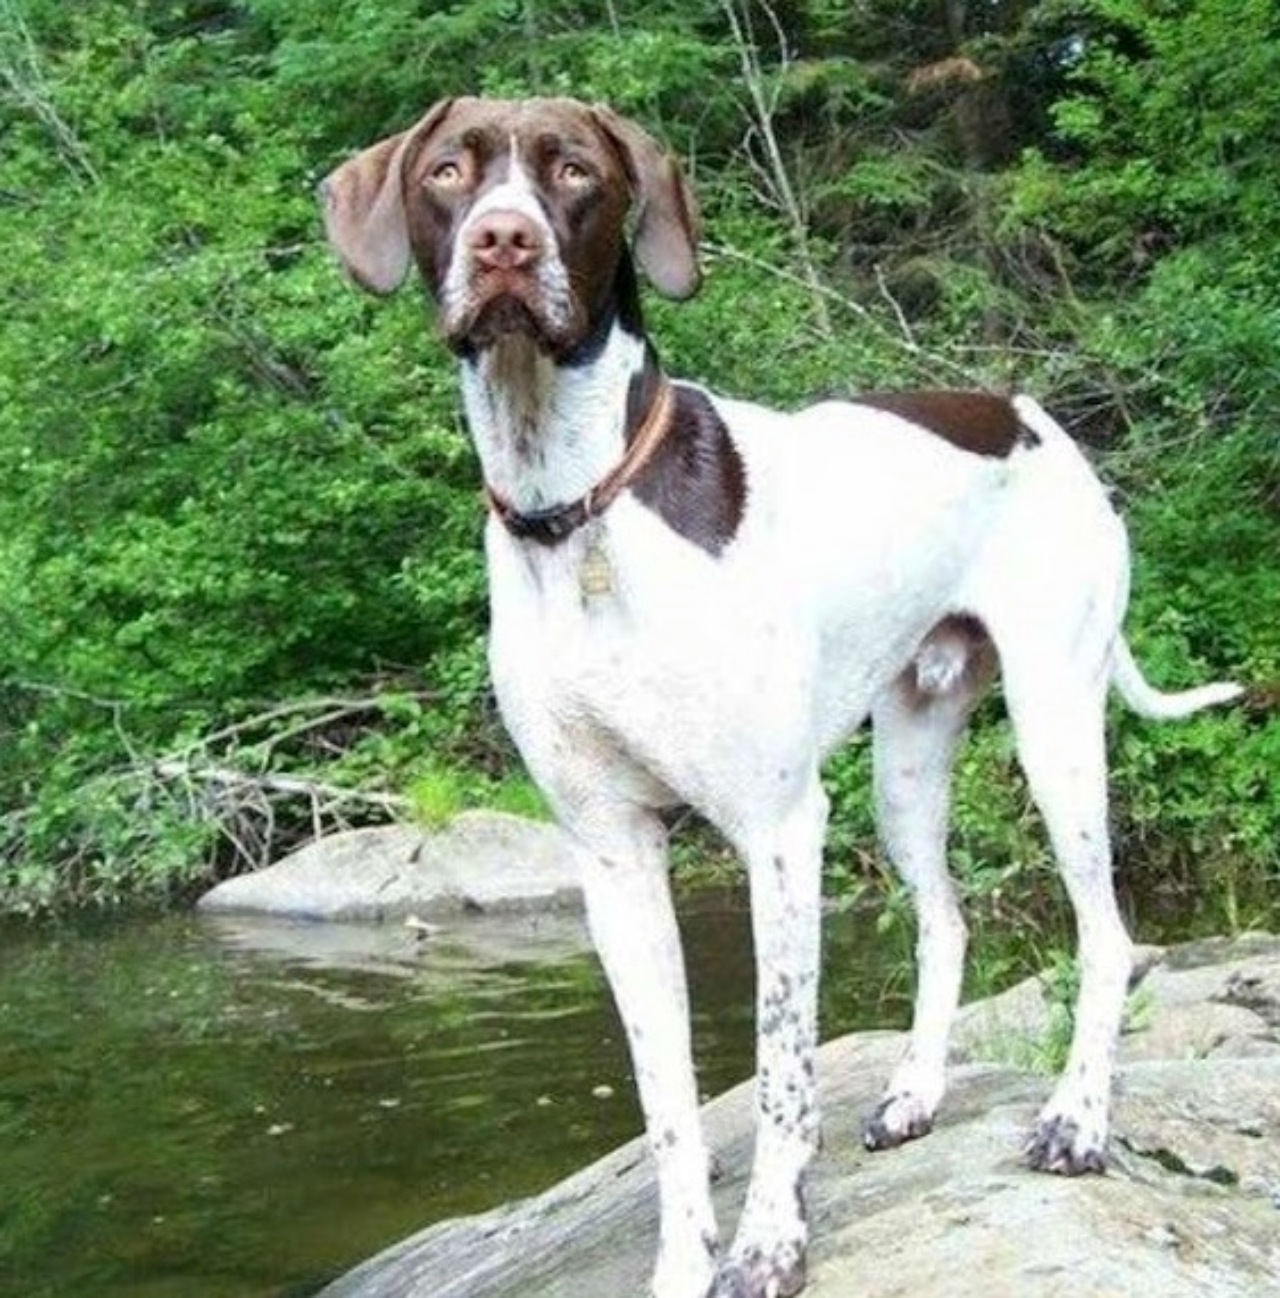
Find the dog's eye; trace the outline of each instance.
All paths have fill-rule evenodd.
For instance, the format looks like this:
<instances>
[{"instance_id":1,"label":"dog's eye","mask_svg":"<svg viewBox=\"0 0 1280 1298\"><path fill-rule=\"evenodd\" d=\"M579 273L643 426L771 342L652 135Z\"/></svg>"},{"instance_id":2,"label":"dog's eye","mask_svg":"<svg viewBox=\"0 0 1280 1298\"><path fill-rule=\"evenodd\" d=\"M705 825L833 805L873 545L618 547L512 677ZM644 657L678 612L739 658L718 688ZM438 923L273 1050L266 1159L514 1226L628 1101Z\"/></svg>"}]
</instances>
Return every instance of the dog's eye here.
<instances>
[{"instance_id":1,"label":"dog's eye","mask_svg":"<svg viewBox=\"0 0 1280 1298\"><path fill-rule=\"evenodd\" d=\"M461 185L465 179L462 167L457 161L445 160L432 167L429 173L430 180L436 185L443 188L452 188Z\"/></svg>"},{"instance_id":2,"label":"dog's eye","mask_svg":"<svg viewBox=\"0 0 1280 1298\"><path fill-rule=\"evenodd\" d=\"M585 166L575 161L567 159L561 161L556 168L555 177L558 182L571 187L585 185L591 181L591 174Z\"/></svg>"}]
</instances>

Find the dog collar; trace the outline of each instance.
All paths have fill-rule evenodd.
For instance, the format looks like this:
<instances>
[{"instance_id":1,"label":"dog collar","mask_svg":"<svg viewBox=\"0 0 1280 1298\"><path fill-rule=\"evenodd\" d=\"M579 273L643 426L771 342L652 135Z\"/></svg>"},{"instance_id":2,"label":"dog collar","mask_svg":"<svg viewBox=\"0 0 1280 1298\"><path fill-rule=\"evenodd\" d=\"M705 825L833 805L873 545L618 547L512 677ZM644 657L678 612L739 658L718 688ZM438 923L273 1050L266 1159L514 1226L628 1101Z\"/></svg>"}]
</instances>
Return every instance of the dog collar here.
<instances>
[{"instance_id":1,"label":"dog collar","mask_svg":"<svg viewBox=\"0 0 1280 1298\"><path fill-rule=\"evenodd\" d=\"M511 535L519 539L529 539L548 546L559 543L592 519L601 515L648 464L670 429L675 398L673 387L664 375L659 377L658 390L642 424L629 444L623 457L603 479L574 501L540 510L527 512L518 511L510 502L486 483L484 489L489 506Z\"/></svg>"}]
</instances>

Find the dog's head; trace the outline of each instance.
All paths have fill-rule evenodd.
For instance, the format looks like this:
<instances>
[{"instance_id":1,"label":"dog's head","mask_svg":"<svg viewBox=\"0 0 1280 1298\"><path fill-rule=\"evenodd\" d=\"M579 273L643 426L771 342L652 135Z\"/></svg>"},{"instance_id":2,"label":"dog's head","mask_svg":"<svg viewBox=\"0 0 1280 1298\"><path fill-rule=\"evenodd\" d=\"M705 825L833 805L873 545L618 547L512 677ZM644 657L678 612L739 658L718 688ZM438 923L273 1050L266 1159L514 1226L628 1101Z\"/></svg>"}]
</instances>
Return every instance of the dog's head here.
<instances>
[{"instance_id":1,"label":"dog's head","mask_svg":"<svg viewBox=\"0 0 1280 1298\"><path fill-rule=\"evenodd\" d=\"M352 276L369 291L385 295L401 285L413 260L437 303L446 340L458 350L480 349L508 334L525 334L554 355L569 353L588 336L610 307L626 240L627 212L635 208L635 257L657 290L675 299L690 296L699 285L695 204L677 162L640 128L606 108L564 99L505 101L466 98L437 102L414 127L368 148L335 170L321 185L328 236Z\"/></svg>"}]
</instances>

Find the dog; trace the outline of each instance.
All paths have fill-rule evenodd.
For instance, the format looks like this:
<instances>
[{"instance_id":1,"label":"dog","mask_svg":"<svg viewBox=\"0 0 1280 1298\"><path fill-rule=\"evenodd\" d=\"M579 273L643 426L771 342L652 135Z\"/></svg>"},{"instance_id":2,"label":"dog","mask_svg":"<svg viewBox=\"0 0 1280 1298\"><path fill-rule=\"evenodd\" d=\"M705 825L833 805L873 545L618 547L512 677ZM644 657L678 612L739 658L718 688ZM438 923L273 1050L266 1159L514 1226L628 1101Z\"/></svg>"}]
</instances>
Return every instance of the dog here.
<instances>
[{"instance_id":1,"label":"dog","mask_svg":"<svg viewBox=\"0 0 1280 1298\"><path fill-rule=\"evenodd\" d=\"M1132 951L1114 896L1108 834L1104 704L1110 685L1142 715L1176 717L1237 696L1225 682L1167 695L1147 685L1120 631L1130 583L1127 535L1097 478L1065 431L1031 398L943 390L874 394L783 413L668 378L644 329L636 266L661 295L684 300L699 288L697 205L679 165L646 131L607 108L565 99L507 101L461 98L437 103L413 126L341 164L321 186L328 237L352 278L376 295L393 292L416 264L460 368L463 402L485 481L492 679L505 724L579 854L590 928L627 1033L661 1198L653 1298L785 1298L803 1288L808 1230L804 1181L819 1141L815 1064L822 847L828 806L818 774L824 758L871 718L878 830L917 907L919 982L908 1048L862 1131L868 1149L884 1149L928 1133L944 1091L948 1032L959 998L966 931L944 860L949 776L958 737L998 666L1023 768L1044 820L1076 915L1081 973L1069 1059L1026 1145L1032 1167L1067 1174L1102 1170L1114 1056ZM756 1148L745 1203L732 1246L720 1247L691 1053L686 981L669 886L663 811L693 806L723 832L747 865L757 968Z\"/></svg>"}]
</instances>

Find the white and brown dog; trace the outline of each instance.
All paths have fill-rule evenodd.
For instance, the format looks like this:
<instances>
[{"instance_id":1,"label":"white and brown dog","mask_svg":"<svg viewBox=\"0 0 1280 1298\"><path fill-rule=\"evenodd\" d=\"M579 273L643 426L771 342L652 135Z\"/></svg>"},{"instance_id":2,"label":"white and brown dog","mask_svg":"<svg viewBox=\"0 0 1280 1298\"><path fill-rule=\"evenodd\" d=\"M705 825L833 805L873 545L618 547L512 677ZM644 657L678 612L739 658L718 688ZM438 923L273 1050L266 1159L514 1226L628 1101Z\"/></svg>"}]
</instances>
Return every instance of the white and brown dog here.
<instances>
[{"instance_id":1,"label":"white and brown dog","mask_svg":"<svg viewBox=\"0 0 1280 1298\"><path fill-rule=\"evenodd\" d=\"M802 1289L807 1235L804 1181L820 1135L814 1072L821 857L827 809L820 764L870 716L874 725L875 793L883 841L919 907L919 984L909 1048L862 1132L869 1148L886 1148L928 1132L944 1090L948 1034L960 988L966 931L945 864L949 774L959 734L998 665L1023 767L1050 834L1078 920L1081 979L1070 1058L1027 1143L1033 1167L1071 1174L1103 1167L1114 1049L1130 970L1130 942L1113 898L1103 711L1109 685L1146 716L1175 717L1238 694L1225 683L1168 695L1146 685L1120 631L1130 581L1126 532L1074 443L1031 398L937 391L880 394L783 413L668 380L644 331L626 221L634 212L634 258L660 293L682 299L698 289L696 208L677 163L632 122L571 100L437 103L417 124L341 165L323 185L328 235L353 277L373 293L391 293L416 262L461 367L463 395L490 502L491 668L503 716L535 778L579 847L590 926L625 1025L661 1192L660 1247L651 1289L656 1298L770 1298ZM757 1145L746 1203L732 1247L720 1249L691 1055L686 983L668 881L663 808L694 806L728 837L748 867L757 965Z\"/></svg>"}]
</instances>

